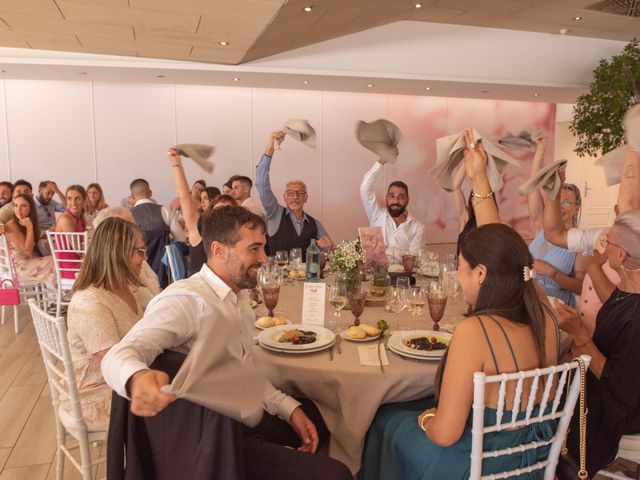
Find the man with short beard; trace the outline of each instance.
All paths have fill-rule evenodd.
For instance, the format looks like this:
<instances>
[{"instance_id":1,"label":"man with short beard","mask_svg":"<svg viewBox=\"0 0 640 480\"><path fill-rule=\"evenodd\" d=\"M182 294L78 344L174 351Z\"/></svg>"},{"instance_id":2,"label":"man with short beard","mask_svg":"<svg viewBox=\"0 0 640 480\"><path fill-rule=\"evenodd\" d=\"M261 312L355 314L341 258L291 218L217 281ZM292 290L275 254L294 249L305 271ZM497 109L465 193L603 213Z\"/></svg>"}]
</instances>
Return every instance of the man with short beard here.
<instances>
[{"instance_id":1,"label":"man with short beard","mask_svg":"<svg viewBox=\"0 0 640 480\"><path fill-rule=\"evenodd\" d=\"M13 188L13 184L7 181L2 181L0 184L0 207L1 207L12 201Z\"/></svg>"},{"instance_id":2,"label":"man with short beard","mask_svg":"<svg viewBox=\"0 0 640 480\"><path fill-rule=\"evenodd\" d=\"M48 180L40 182L39 187L38 194L34 199L37 208L38 220L41 232L44 232L52 227L55 222L55 212L63 213L66 208L66 198L63 192L60 190L55 182ZM55 193L62 202L57 202L53 197Z\"/></svg>"},{"instance_id":3,"label":"man with short beard","mask_svg":"<svg viewBox=\"0 0 640 480\"><path fill-rule=\"evenodd\" d=\"M409 214L407 208L409 201L408 187L403 181L394 181L389 185L386 197L386 210L377 202L374 190L374 185L386 162L380 158L364 176L360 189L361 199L371 226L378 226L382 228L383 237L388 251L395 256L402 253L417 255L424 242L424 225Z\"/></svg>"},{"instance_id":4,"label":"man with short beard","mask_svg":"<svg viewBox=\"0 0 640 480\"><path fill-rule=\"evenodd\" d=\"M250 306L248 289L256 287L258 269L265 261L265 223L261 218L240 206L228 206L208 211L202 217L202 241L207 253L207 261L198 273L172 284L149 303L142 318L119 343L112 347L101 362L103 378L120 396L131 398L131 413L140 416L155 416L177 398L160 390L169 383L167 373L148 368L157 356L166 349L186 354L192 349L203 324L213 322L215 331L236 332L226 341L208 347L223 350L211 353L229 360L222 363L254 369L252 354L254 314ZM340 462L321 455L313 455L328 433L317 408L309 401L299 402L268 384L260 399L266 412L257 427L243 427L242 440L245 473L248 480L271 478L290 480L301 478L312 480L352 480L351 472ZM228 404L241 403L230 392L221 391L214 393ZM296 443L286 443L294 448L282 447L273 436L295 438Z\"/></svg>"},{"instance_id":5,"label":"man with short beard","mask_svg":"<svg viewBox=\"0 0 640 480\"><path fill-rule=\"evenodd\" d=\"M32 187L31 183L23 179L20 179L15 182L12 194L12 198L15 198L17 195L24 194L32 195ZM4 224L13 218L13 200L0 208L0 223Z\"/></svg>"}]
</instances>

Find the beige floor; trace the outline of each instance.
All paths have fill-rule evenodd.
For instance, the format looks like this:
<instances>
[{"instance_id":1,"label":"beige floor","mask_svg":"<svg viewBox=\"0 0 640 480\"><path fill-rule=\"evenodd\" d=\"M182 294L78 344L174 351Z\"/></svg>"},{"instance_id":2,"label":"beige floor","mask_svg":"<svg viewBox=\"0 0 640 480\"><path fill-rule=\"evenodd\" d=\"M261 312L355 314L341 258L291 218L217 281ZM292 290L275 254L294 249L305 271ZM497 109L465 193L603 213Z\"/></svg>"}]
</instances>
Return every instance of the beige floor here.
<instances>
[{"instance_id":1,"label":"beige floor","mask_svg":"<svg viewBox=\"0 0 640 480\"><path fill-rule=\"evenodd\" d=\"M6 323L0 327L0 480L52 480L56 479L55 464L55 425L49 389L34 329L26 305L19 309L20 331L18 335L13 334L13 319L9 313ZM82 479L76 470L66 461L64 472L64 480ZM92 448L95 455L100 455L101 446ZM104 478L104 472L102 467L98 473L98 478ZM635 468L632 464L626 468ZM597 475L596 479L604 478Z\"/></svg>"}]
</instances>

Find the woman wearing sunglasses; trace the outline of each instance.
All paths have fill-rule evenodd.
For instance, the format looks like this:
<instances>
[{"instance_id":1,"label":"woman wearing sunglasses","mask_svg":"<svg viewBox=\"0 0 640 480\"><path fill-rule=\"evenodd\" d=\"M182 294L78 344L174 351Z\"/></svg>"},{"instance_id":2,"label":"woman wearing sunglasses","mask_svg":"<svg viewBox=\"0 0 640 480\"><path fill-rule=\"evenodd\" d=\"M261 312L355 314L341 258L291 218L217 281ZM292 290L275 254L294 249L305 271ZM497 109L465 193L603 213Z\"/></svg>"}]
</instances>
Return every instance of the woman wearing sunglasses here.
<instances>
[{"instance_id":1,"label":"woman wearing sunglasses","mask_svg":"<svg viewBox=\"0 0 640 480\"><path fill-rule=\"evenodd\" d=\"M107 429L108 424L112 392L103 380L100 368L102 359L109 349L120 340L142 316L144 311L138 294L143 286L140 276L146 257L145 239L142 231L137 225L118 218L108 218L97 227L74 286L72 299L68 311L68 338L83 415L90 431ZM69 405L63 402L62 407L67 409Z\"/></svg>"},{"instance_id":2,"label":"woman wearing sunglasses","mask_svg":"<svg viewBox=\"0 0 640 480\"><path fill-rule=\"evenodd\" d=\"M580 295L588 261L583 256L553 245L545 239L543 228L543 200L540 192L536 190L528 195L529 212L537 235L529 245L529 249L535 260L533 265L537 275L536 281L547 296L557 298L567 305L576 306L576 295ZM566 229L577 227L580 218L581 200L580 190L574 184L563 184L561 191L561 213L562 221ZM542 138L535 141L536 145L536 151L532 162L531 178L541 169L546 149L547 138Z\"/></svg>"}]
</instances>

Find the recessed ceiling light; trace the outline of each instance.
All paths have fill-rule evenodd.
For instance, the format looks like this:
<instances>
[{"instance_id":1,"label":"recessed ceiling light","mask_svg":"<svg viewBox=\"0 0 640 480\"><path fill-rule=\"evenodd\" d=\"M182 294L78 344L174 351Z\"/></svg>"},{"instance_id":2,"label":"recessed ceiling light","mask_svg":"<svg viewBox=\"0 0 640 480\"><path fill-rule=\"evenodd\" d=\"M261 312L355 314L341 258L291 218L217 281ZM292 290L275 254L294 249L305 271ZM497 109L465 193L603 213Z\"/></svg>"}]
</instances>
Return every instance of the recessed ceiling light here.
<instances>
[{"instance_id":1,"label":"recessed ceiling light","mask_svg":"<svg viewBox=\"0 0 640 480\"><path fill-rule=\"evenodd\" d=\"M4 70L0 70L0 73L6 73L6 71Z\"/></svg>"},{"instance_id":2,"label":"recessed ceiling light","mask_svg":"<svg viewBox=\"0 0 640 480\"><path fill-rule=\"evenodd\" d=\"M156 75L156 78L165 78L165 75Z\"/></svg>"},{"instance_id":3,"label":"recessed ceiling light","mask_svg":"<svg viewBox=\"0 0 640 480\"><path fill-rule=\"evenodd\" d=\"M308 12L307 13L312 11L313 7L313 6L310 5L303 8L304 12Z\"/></svg>"},{"instance_id":4,"label":"recessed ceiling light","mask_svg":"<svg viewBox=\"0 0 640 480\"><path fill-rule=\"evenodd\" d=\"M537 93L534 93L533 96L535 97L537 97L541 94Z\"/></svg>"},{"instance_id":5,"label":"recessed ceiling light","mask_svg":"<svg viewBox=\"0 0 640 480\"><path fill-rule=\"evenodd\" d=\"M224 46L228 46L229 44L229 43L225 41L221 41L220 40L219 45Z\"/></svg>"},{"instance_id":6,"label":"recessed ceiling light","mask_svg":"<svg viewBox=\"0 0 640 480\"><path fill-rule=\"evenodd\" d=\"M574 21L578 21L582 19L582 17L581 16L577 16L573 18Z\"/></svg>"},{"instance_id":7,"label":"recessed ceiling light","mask_svg":"<svg viewBox=\"0 0 640 480\"><path fill-rule=\"evenodd\" d=\"M559 33L563 35L567 34L570 31L566 28L561 28L563 29L560 29Z\"/></svg>"},{"instance_id":8,"label":"recessed ceiling light","mask_svg":"<svg viewBox=\"0 0 640 480\"><path fill-rule=\"evenodd\" d=\"M422 4L420 3L416 3L415 5L415 9L416 8L418 9L422 7Z\"/></svg>"},{"instance_id":9,"label":"recessed ceiling light","mask_svg":"<svg viewBox=\"0 0 640 480\"><path fill-rule=\"evenodd\" d=\"M87 72L78 72L77 75L87 75Z\"/></svg>"},{"instance_id":10,"label":"recessed ceiling light","mask_svg":"<svg viewBox=\"0 0 640 480\"><path fill-rule=\"evenodd\" d=\"M481 93L485 94L490 92L487 90L483 90L482 89Z\"/></svg>"},{"instance_id":11,"label":"recessed ceiling light","mask_svg":"<svg viewBox=\"0 0 640 480\"><path fill-rule=\"evenodd\" d=\"M371 84L367 84L367 87L371 88L374 87L374 84L370 83Z\"/></svg>"},{"instance_id":12,"label":"recessed ceiling light","mask_svg":"<svg viewBox=\"0 0 640 480\"><path fill-rule=\"evenodd\" d=\"M310 82L306 80L302 83L304 83L304 85L309 85L310 83Z\"/></svg>"},{"instance_id":13,"label":"recessed ceiling light","mask_svg":"<svg viewBox=\"0 0 640 480\"><path fill-rule=\"evenodd\" d=\"M431 90L431 87L426 87L426 90L429 91Z\"/></svg>"},{"instance_id":14,"label":"recessed ceiling light","mask_svg":"<svg viewBox=\"0 0 640 480\"><path fill-rule=\"evenodd\" d=\"M234 77L233 80L234 82L238 82L240 79L238 77Z\"/></svg>"}]
</instances>

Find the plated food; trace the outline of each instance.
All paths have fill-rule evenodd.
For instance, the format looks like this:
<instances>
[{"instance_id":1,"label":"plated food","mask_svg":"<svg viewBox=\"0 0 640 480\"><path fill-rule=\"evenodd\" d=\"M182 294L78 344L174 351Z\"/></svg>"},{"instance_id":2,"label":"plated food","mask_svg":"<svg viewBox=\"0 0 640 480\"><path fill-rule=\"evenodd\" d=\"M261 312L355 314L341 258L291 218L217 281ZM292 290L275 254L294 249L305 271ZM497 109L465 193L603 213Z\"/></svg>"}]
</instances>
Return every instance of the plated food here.
<instances>
[{"instance_id":1,"label":"plated food","mask_svg":"<svg viewBox=\"0 0 640 480\"><path fill-rule=\"evenodd\" d=\"M448 346L449 340L441 337L439 338L435 336L428 337L424 336L418 336L420 337L407 338L403 339L403 344L407 347L416 350L424 351L445 350Z\"/></svg>"},{"instance_id":2,"label":"plated food","mask_svg":"<svg viewBox=\"0 0 640 480\"><path fill-rule=\"evenodd\" d=\"M290 343L294 345L303 345L310 344L316 342L317 338L317 333L313 331L307 330L295 329L291 329L283 332L279 338L278 341L282 343Z\"/></svg>"},{"instance_id":3,"label":"plated food","mask_svg":"<svg viewBox=\"0 0 640 480\"><path fill-rule=\"evenodd\" d=\"M357 326L352 326L343 332L343 337L350 340L358 341L362 341L371 340L379 337L381 333L379 329L374 326L366 324L361 324Z\"/></svg>"}]
</instances>

